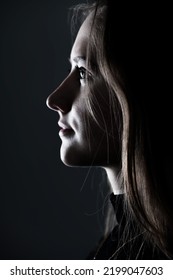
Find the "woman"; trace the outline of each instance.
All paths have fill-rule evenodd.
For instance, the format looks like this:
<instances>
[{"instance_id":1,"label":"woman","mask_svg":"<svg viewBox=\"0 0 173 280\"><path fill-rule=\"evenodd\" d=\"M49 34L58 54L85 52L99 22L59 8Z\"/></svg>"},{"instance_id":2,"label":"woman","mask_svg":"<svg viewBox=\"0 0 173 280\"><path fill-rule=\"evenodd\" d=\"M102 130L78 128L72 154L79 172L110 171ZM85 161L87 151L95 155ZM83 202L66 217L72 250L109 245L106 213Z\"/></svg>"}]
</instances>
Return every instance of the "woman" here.
<instances>
[{"instance_id":1,"label":"woman","mask_svg":"<svg viewBox=\"0 0 173 280\"><path fill-rule=\"evenodd\" d=\"M70 55L71 71L63 82L47 99L47 104L49 108L58 112L60 130L59 135L62 141L60 152L62 161L69 166L101 166L107 172L110 188L110 197L114 211L113 215L108 211L107 225L104 238L90 257L94 259L171 259L173 255L173 241L172 178L171 168L172 163L171 108L169 97L169 74L167 64L169 58L169 47L168 21L160 22L160 15L165 13L163 7L157 6L157 12L148 6L134 6L126 3L104 0L106 1L97 1L91 4L83 4L73 7L72 23L80 24L80 28L76 36ZM159 44L161 39L164 45Z\"/></svg>"}]
</instances>

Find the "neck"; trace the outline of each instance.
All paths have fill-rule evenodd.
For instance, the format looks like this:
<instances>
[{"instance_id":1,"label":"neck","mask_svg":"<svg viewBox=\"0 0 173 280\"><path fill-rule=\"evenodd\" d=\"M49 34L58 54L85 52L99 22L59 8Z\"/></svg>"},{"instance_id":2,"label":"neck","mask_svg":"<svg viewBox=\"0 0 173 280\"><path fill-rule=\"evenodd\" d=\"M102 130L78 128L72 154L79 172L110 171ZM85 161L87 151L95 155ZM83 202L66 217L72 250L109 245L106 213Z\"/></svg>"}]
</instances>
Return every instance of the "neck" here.
<instances>
[{"instance_id":1,"label":"neck","mask_svg":"<svg viewBox=\"0 0 173 280\"><path fill-rule=\"evenodd\" d=\"M108 180L111 188L114 194L121 194L125 192L122 189L120 178L119 178L117 169L114 167L106 167L104 168L107 174Z\"/></svg>"}]
</instances>

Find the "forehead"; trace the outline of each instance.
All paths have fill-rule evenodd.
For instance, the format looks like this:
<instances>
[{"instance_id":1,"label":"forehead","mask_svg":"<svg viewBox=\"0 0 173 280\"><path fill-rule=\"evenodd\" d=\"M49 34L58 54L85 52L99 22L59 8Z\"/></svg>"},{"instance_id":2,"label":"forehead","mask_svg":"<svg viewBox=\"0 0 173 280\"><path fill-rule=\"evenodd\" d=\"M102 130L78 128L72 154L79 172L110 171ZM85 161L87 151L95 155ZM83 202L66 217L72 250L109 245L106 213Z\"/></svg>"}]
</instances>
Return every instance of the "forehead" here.
<instances>
[{"instance_id":1,"label":"forehead","mask_svg":"<svg viewBox=\"0 0 173 280\"><path fill-rule=\"evenodd\" d=\"M79 56L84 57L86 56L86 54L87 45L89 38L89 36L91 28L91 24L92 20L91 19L91 15L89 15L85 20L81 26L78 32L74 43L71 51L71 55L70 56L73 61L74 59L75 58Z\"/></svg>"}]
</instances>

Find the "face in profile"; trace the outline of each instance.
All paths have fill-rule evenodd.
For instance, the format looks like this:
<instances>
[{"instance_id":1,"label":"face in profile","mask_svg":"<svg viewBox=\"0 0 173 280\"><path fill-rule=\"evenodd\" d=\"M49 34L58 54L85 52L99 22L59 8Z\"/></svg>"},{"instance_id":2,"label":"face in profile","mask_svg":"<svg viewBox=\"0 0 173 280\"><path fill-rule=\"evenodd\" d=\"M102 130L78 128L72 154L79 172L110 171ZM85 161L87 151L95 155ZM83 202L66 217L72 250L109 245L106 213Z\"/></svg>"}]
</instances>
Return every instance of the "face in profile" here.
<instances>
[{"instance_id":1,"label":"face in profile","mask_svg":"<svg viewBox=\"0 0 173 280\"><path fill-rule=\"evenodd\" d=\"M87 81L87 77L91 77L93 83L97 78L88 67L86 62L87 48L91 23L91 16L89 16L82 25L78 33L72 48L70 56L71 70L69 74L56 90L47 98L47 106L58 113L58 117L59 119L58 124L60 128L59 135L62 141L60 151L60 156L63 163L69 166L88 166L93 165L102 166L106 166L114 163L114 145L112 140L108 136L109 132L104 130L99 123L99 119L97 123L89 112L86 103L89 93L89 89ZM108 112L104 109L105 103L98 96L94 111L98 111L105 123L109 126L110 120L107 119ZM101 87L98 91L105 97L107 93Z\"/></svg>"}]
</instances>

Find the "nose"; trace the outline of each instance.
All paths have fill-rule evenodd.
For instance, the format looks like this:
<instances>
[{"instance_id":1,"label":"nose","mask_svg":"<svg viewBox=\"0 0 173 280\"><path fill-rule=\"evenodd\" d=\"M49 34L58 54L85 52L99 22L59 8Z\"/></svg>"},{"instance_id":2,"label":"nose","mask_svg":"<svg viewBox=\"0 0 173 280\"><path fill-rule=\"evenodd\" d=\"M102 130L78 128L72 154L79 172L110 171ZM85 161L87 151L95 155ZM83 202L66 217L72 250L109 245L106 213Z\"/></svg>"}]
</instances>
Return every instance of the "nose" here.
<instances>
[{"instance_id":1,"label":"nose","mask_svg":"<svg viewBox=\"0 0 173 280\"><path fill-rule=\"evenodd\" d=\"M73 80L73 72L66 77L66 78L48 97L46 101L46 105L47 105L49 109L56 111L61 111L62 113L66 113L70 111L72 106L75 95L75 90Z\"/></svg>"}]
</instances>

